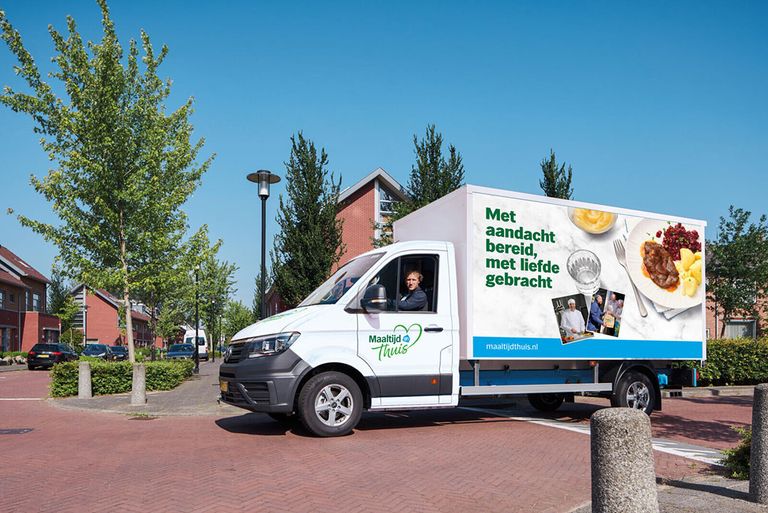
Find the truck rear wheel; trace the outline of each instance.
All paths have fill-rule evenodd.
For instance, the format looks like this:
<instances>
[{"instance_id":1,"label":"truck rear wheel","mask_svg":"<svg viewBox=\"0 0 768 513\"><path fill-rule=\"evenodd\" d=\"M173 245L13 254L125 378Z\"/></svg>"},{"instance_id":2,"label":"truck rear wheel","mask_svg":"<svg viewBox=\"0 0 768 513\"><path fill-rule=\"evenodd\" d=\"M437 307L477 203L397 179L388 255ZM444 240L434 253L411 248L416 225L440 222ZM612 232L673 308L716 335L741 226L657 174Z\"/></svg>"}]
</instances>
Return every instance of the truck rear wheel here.
<instances>
[{"instance_id":1,"label":"truck rear wheel","mask_svg":"<svg viewBox=\"0 0 768 513\"><path fill-rule=\"evenodd\" d=\"M642 373L634 371L630 371L622 376L611 400L613 406L625 407L642 410L649 416L655 407L655 389L649 377Z\"/></svg>"},{"instance_id":2,"label":"truck rear wheel","mask_svg":"<svg viewBox=\"0 0 768 513\"><path fill-rule=\"evenodd\" d=\"M563 394L557 394L553 393L551 394L529 394L528 399L531 405L537 410L549 412L557 410L562 404L565 398Z\"/></svg>"},{"instance_id":3,"label":"truck rear wheel","mask_svg":"<svg viewBox=\"0 0 768 513\"><path fill-rule=\"evenodd\" d=\"M299 394L298 407L299 416L304 427L316 436L325 437L343 436L350 433L356 426L362 414L363 400L361 391L355 380L345 374L337 372L325 372L312 377L304 386Z\"/></svg>"}]
</instances>

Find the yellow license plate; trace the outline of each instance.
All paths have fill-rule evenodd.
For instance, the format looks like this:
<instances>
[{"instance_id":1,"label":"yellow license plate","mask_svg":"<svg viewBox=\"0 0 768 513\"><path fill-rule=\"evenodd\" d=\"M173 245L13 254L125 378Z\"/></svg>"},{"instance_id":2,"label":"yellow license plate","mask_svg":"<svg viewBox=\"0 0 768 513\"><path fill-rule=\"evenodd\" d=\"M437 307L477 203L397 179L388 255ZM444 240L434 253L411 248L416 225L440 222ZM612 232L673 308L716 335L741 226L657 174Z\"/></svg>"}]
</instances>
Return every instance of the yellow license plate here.
<instances>
[{"instance_id":1,"label":"yellow license plate","mask_svg":"<svg viewBox=\"0 0 768 513\"><path fill-rule=\"evenodd\" d=\"M224 381L220 381L220 391L226 393L228 390L228 382Z\"/></svg>"},{"instance_id":2,"label":"yellow license plate","mask_svg":"<svg viewBox=\"0 0 768 513\"><path fill-rule=\"evenodd\" d=\"M41 354L37 356L40 358L49 358L49 355L45 354Z\"/></svg>"}]
</instances>

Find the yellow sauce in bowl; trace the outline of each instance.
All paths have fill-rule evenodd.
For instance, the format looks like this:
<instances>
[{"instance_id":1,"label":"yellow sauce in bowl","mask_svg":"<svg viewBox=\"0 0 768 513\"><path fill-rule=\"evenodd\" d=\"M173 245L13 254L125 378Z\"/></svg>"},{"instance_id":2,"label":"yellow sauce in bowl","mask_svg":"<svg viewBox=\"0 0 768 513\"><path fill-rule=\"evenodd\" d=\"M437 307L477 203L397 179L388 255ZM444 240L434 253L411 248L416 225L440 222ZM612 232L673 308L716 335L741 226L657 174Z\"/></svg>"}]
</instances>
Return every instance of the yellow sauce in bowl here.
<instances>
[{"instance_id":1,"label":"yellow sauce in bowl","mask_svg":"<svg viewBox=\"0 0 768 513\"><path fill-rule=\"evenodd\" d=\"M614 226L617 216L613 213L596 210L577 208L573 208L572 220L575 225L587 232L593 234L599 234L604 233Z\"/></svg>"}]
</instances>

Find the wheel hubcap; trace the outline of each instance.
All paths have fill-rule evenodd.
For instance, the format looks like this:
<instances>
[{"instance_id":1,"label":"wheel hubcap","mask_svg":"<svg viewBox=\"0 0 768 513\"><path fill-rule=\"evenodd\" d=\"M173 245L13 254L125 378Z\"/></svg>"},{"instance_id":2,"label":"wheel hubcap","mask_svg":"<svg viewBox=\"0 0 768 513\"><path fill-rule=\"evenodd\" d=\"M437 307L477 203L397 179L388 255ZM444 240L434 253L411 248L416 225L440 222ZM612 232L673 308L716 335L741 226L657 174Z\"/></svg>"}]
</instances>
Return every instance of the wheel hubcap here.
<instances>
[{"instance_id":1,"label":"wheel hubcap","mask_svg":"<svg viewBox=\"0 0 768 513\"><path fill-rule=\"evenodd\" d=\"M325 425L331 427L338 427L344 424L350 419L354 406L353 399L347 388L342 385L336 384L332 384L323 388L318 394L315 401L315 412L318 419Z\"/></svg>"},{"instance_id":2,"label":"wheel hubcap","mask_svg":"<svg viewBox=\"0 0 768 513\"><path fill-rule=\"evenodd\" d=\"M645 410L650 403L650 391L644 383L640 382L634 382L628 387L627 394L627 406L634 409Z\"/></svg>"}]
</instances>

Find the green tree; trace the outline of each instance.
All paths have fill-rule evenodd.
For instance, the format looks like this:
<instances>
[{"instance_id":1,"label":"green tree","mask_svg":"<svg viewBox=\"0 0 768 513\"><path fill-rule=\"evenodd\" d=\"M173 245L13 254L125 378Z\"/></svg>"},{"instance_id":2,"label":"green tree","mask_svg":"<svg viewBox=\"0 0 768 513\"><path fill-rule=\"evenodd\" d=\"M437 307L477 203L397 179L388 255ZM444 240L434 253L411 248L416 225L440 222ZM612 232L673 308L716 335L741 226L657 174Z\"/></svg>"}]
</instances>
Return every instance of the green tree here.
<instances>
[{"instance_id":1,"label":"green tree","mask_svg":"<svg viewBox=\"0 0 768 513\"><path fill-rule=\"evenodd\" d=\"M436 131L435 125L428 125L423 139L419 140L417 136L413 135L414 152L416 157L416 161L411 170L406 190L408 201L398 202L394 205L394 213L386 222L376 225L381 235L373 241L376 247L384 246L392 243L392 226L395 221L459 188L463 185L465 173L462 157L453 144L448 146L448 159L443 154L443 135Z\"/></svg>"},{"instance_id":2,"label":"green tree","mask_svg":"<svg viewBox=\"0 0 768 513\"><path fill-rule=\"evenodd\" d=\"M261 320L261 300L262 296L261 281L261 273L259 273L255 280L255 288L252 301L253 322ZM268 291L272 285L271 280L269 274L265 281L265 287L264 294Z\"/></svg>"},{"instance_id":3,"label":"green tree","mask_svg":"<svg viewBox=\"0 0 768 513\"><path fill-rule=\"evenodd\" d=\"M81 307L72 296L67 295L55 313L59 318L61 322L61 341L77 347L81 347L83 340L82 335L82 331L74 328L75 317L80 311Z\"/></svg>"},{"instance_id":4,"label":"green tree","mask_svg":"<svg viewBox=\"0 0 768 513\"><path fill-rule=\"evenodd\" d=\"M306 139L300 131L297 136L291 138L292 147L289 159L286 163L286 185L287 199L280 195L277 221L281 231L276 235L272 259L273 281L277 292L289 308L294 307L326 279L344 252L342 241L342 222L336 218L340 181L335 181L333 174L327 170L328 158L324 148L318 153L313 142Z\"/></svg>"},{"instance_id":5,"label":"green tree","mask_svg":"<svg viewBox=\"0 0 768 513\"><path fill-rule=\"evenodd\" d=\"M567 171L565 162L558 167L554 151L550 149L550 155L548 159L543 159L540 164L543 176L543 179L539 181L540 187L547 197L551 197L565 199L572 199L573 192L572 181L572 167L568 164Z\"/></svg>"},{"instance_id":6,"label":"green tree","mask_svg":"<svg viewBox=\"0 0 768 513\"><path fill-rule=\"evenodd\" d=\"M47 313L57 315L64 305L65 301L69 296L69 287L66 281L66 278L58 267L54 265L52 269L51 280L47 288L48 295L47 308Z\"/></svg>"},{"instance_id":7,"label":"green tree","mask_svg":"<svg viewBox=\"0 0 768 513\"><path fill-rule=\"evenodd\" d=\"M165 45L157 55L147 33L141 32L142 57L136 41L129 41L126 60L105 0L98 0L102 15L103 36L99 42L85 44L77 30L74 18L67 17L68 37L49 27L57 55L52 59L59 69L49 75L62 83L56 89L43 80L33 58L24 45L20 36L0 10L2 37L19 62L16 71L26 83L31 92L17 92L7 86L0 97L1 102L15 111L30 115L35 123L35 132L42 135L41 145L56 167L43 178L31 177L32 186L49 201L60 222L50 225L19 214L19 221L56 245L68 277L96 288L118 291L125 314L126 339L130 361L135 362L132 322L129 305L136 292L147 288L157 277L157 268L167 263L154 260L159 251L178 245L188 228L181 206L196 188L213 157L198 165L195 160L205 141L192 142L191 99L168 115L164 105L170 93L170 81L163 81L156 72L169 51Z\"/></svg>"},{"instance_id":8,"label":"green tree","mask_svg":"<svg viewBox=\"0 0 768 513\"><path fill-rule=\"evenodd\" d=\"M707 241L708 260L706 269L707 287L707 294L713 303L712 309L722 313L724 321L721 328L720 337L724 335L726 322L737 316L751 316L758 320L762 319L757 299L765 297L768 286L768 227L766 215L760 216L757 223L750 222L751 212L730 205L728 218L721 217L716 241Z\"/></svg>"},{"instance_id":9,"label":"green tree","mask_svg":"<svg viewBox=\"0 0 768 513\"><path fill-rule=\"evenodd\" d=\"M226 340L230 340L237 332L253 323L252 314L251 310L244 304L240 301L236 301L230 300L227 305L224 311L223 324L223 335Z\"/></svg>"},{"instance_id":10,"label":"green tree","mask_svg":"<svg viewBox=\"0 0 768 513\"><path fill-rule=\"evenodd\" d=\"M237 266L224 261L219 261L212 255L202 264L200 272L201 279L200 284L201 318L206 328L211 344L211 350L215 351L216 341L220 339L220 319L223 315L230 297L236 290L234 276Z\"/></svg>"}]
</instances>

